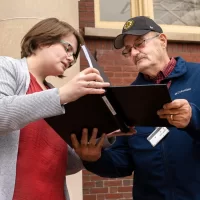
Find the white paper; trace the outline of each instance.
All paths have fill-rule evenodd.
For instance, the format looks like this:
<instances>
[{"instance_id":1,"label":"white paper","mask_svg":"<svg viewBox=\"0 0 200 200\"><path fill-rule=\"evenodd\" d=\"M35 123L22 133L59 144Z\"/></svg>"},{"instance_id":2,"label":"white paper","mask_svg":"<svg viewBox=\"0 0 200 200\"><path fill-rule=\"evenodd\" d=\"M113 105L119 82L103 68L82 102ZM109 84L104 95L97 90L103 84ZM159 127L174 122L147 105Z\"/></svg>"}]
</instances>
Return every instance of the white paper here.
<instances>
[{"instance_id":1,"label":"white paper","mask_svg":"<svg viewBox=\"0 0 200 200\"><path fill-rule=\"evenodd\" d=\"M165 127L157 127L148 137L147 139L151 144L153 147L155 146L168 134L169 130Z\"/></svg>"}]
</instances>

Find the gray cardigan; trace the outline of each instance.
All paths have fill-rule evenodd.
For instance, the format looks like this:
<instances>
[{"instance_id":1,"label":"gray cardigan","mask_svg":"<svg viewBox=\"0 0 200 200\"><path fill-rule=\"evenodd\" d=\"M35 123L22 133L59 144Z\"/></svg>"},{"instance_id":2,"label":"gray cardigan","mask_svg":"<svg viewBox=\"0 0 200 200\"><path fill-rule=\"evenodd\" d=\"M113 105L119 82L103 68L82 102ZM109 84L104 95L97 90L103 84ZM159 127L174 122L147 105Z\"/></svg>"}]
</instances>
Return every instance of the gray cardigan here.
<instances>
[{"instance_id":1,"label":"gray cardigan","mask_svg":"<svg viewBox=\"0 0 200 200\"><path fill-rule=\"evenodd\" d=\"M31 122L42 118L49 117L57 115L64 114L65 110L60 104L60 100L57 88L50 89L45 91L35 93L27 95L25 95L30 83L30 78L26 58L20 59L15 59L8 57L0 57L0 200L12 200L14 191L16 172L16 165L18 149L20 129L26 125ZM83 168L81 160L79 158L69 146L68 151L68 161L67 174L72 174L77 172ZM65 186L66 195L66 199L69 200L68 193Z\"/></svg>"}]
</instances>

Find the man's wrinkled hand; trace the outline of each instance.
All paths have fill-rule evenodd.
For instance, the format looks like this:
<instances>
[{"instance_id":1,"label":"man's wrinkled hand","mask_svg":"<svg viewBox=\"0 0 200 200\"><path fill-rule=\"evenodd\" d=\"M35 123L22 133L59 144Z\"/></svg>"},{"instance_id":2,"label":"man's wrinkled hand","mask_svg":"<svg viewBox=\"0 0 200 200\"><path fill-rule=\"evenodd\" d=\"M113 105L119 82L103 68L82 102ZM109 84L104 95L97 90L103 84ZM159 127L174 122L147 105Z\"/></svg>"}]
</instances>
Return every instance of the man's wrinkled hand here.
<instances>
[{"instance_id":1,"label":"man's wrinkled hand","mask_svg":"<svg viewBox=\"0 0 200 200\"><path fill-rule=\"evenodd\" d=\"M160 118L166 118L170 124L171 124L178 128L186 128L189 123L191 119L192 115L192 109L188 101L184 99L177 99L169 103L164 105L163 107L164 108L160 110L156 113L158 114Z\"/></svg>"}]
</instances>

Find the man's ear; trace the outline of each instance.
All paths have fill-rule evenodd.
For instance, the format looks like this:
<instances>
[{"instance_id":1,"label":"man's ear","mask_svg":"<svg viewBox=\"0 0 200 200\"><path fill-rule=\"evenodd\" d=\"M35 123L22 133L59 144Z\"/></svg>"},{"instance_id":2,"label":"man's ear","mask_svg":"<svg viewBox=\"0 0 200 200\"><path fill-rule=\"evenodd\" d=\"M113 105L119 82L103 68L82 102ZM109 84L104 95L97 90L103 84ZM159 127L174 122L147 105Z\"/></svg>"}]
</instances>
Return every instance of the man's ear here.
<instances>
[{"instance_id":1,"label":"man's ear","mask_svg":"<svg viewBox=\"0 0 200 200\"><path fill-rule=\"evenodd\" d=\"M168 48L167 47L167 36L165 34L161 33L159 36L161 44L161 45L163 48L164 49Z\"/></svg>"}]
</instances>

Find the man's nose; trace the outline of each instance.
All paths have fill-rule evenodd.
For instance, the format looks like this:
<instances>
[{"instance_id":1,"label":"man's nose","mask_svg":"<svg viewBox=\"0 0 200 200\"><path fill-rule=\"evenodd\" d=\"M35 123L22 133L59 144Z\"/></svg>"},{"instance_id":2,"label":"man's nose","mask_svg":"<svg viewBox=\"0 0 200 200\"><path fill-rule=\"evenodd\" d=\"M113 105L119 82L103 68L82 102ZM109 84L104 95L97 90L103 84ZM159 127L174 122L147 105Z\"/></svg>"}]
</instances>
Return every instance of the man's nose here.
<instances>
[{"instance_id":1,"label":"man's nose","mask_svg":"<svg viewBox=\"0 0 200 200\"><path fill-rule=\"evenodd\" d=\"M134 47L132 47L131 50L131 56L134 57L138 55L139 53L139 51Z\"/></svg>"}]
</instances>

